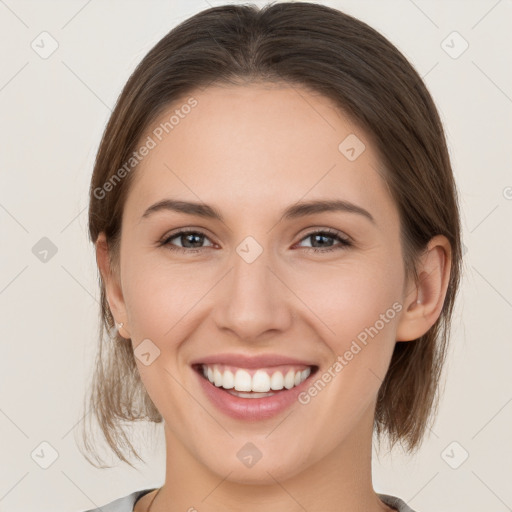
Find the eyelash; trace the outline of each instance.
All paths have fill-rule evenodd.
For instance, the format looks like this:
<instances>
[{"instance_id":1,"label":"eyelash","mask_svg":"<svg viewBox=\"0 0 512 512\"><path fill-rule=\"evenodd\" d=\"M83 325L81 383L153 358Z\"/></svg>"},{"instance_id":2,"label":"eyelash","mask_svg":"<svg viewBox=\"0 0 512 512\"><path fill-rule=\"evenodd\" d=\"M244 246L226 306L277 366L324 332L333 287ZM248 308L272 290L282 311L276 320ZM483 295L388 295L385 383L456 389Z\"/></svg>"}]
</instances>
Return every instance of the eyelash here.
<instances>
[{"instance_id":1,"label":"eyelash","mask_svg":"<svg viewBox=\"0 0 512 512\"><path fill-rule=\"evenodd\" d=\"M302 248L317 253L325 253L347 248L353 245L349 239L341 236L340 232L328 228L317 231L313 231L305 235L300 241L304 240L315 235L327 235L328 238L334 238L341 242L339 245L331 247L323 248L308 247ZM170 244L170 241L182 235L193 234L204 236L208 238L206 234L200 231L191 229L189 230L185 229L166 237L161 242L157 243L159 247L165 247L172 251L177 251L183 253L193 253L193 254L201 252L206 247L193 249L180 247Z\"/></svg>"}]
</instances>

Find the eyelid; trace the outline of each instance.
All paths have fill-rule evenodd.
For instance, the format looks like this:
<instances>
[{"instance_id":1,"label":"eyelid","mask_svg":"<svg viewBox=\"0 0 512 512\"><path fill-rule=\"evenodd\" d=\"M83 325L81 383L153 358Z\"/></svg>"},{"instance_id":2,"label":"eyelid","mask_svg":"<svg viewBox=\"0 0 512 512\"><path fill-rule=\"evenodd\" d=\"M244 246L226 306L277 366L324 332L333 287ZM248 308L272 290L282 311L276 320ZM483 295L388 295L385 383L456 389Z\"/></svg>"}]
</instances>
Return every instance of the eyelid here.
<instances>
[{"instance_id":1,"label":"eyelid","mask_svg":"<svg viewBox=\"0 0 512 512\"><path fill-rule=\"evenodd\" d=\"M164 243L171 238L174 238L181 234L187 234L191 233L203 235L208 238L214 243L213 236L209 234L209 232L206 228L200 227L184 227L182 228L177 228L167 233L161 238L159 242Z\"/></svg>"},{"instance_id":2,"label":"eyelid","mask_svg":"<svg viewBox=\"0 0 512 512\"><path fill-rule=\"evenodd\" d=\"M345 250L354 247L355 245L352 238L345 234L345 233L332 228L315 228L301 236L300 240L295 245L299 244L303 241L315 235L326 235L330 238L337 239L338 243L324 248L306 247L301 247L309 252L324 254L340 250Z\"/></svg>"},{"instance_id":3,"label":"eyelid","mask_svg":"<svg viewBox=\"0 0 512 512\"><path fill-rule=\"evenodd\" d=\"M329 228L315 227L308 231L302 236L300 240L308 236L319 233L323 233L332 235L337 236L342 239L346 242L350 243L354 243L354 240L344 232L337 230L333 228Z\"/></svg>"}]
</instances>

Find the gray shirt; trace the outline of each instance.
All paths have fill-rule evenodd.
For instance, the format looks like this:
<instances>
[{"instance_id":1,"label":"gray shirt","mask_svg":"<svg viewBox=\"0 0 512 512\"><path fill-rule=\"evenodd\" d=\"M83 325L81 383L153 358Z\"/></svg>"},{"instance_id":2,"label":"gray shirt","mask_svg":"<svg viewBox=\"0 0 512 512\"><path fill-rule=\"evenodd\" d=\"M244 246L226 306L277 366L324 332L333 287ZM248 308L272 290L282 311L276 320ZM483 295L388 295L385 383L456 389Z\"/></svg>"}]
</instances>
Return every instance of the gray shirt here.
<instances>
[{"instance_id":1,"label":"gray shirt","mask_svg":"<svg viewBox=\"0 0 512 512\"><path fill-rule=\"evenodd\" d=\"M91 509L84 512L133 512L134 507L136 502L146 494L156 489L157 488L152 488L133 492L129 495L118 499L99 508ZM381 494L377 494L381 500L387 505L395 509L399 512L414 512L406 503L399 498L389 495Z\"/></svg>"}]
</instances>

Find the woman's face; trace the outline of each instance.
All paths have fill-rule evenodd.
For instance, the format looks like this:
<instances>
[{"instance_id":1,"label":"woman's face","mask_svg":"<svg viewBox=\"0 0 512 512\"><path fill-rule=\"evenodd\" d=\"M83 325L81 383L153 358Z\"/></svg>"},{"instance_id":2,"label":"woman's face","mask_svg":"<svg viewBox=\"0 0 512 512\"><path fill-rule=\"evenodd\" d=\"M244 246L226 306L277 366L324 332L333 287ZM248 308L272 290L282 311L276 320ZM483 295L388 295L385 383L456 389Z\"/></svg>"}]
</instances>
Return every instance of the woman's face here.
<instances>
[{"instance_id":1,"label":"woman's face","mask_svg":"<svg viewBox=\"0 0 512 512\"><path fill-rule=\"evenodd\" d=\"M194 461L202 468L239 482L271 482L295 475L351 447L360 450L370 444L375 400L393 351L401 315L408 300L399 233L399 214L379 170L377 155L368 136L337 111L329 100L298 87L256 85L211 87L192 95L198 103L175 103L151 127L140 142L150 148L136 170L123 213L120 280L123 310L117 317L131 337L142 381L165 421L168 450ZM226 389L236 377L239 388L246 382L260 390L286 385L270 397L236 397ZM198 204L188 212L165 208L147 209L164 200ZM337 209L299 207L310 203L339 201ZM199 364L207 362L217 386L206 381ZM309 370L317 370L297 387L289 387L308 375ZM174 113L173 122L162 129ZM183 229L194 233L179 235Z\"/></svg>"}]
</instances>

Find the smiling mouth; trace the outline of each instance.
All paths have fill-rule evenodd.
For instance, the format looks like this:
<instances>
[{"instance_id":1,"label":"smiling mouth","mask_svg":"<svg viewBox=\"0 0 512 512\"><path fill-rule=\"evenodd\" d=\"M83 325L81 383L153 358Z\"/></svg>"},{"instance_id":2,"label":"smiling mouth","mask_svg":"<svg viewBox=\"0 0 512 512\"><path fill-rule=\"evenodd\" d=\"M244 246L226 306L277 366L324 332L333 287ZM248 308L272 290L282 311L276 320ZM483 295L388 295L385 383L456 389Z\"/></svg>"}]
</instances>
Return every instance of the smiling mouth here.
<instances>
[{"instance_id":1,"label":"smiling mouth","mask_svg":"<svg viewBox=\"0 0 512 512\"><path fill-rule=\"evenodd\" d=\"M300 385L318 371L318 365L285 365L256 369L241 368L222 364L193 364L193 369L203 378L213 385L241 398L261 398L274 395L280 392L284 392Z\"/></svg>"}]
</instances>

